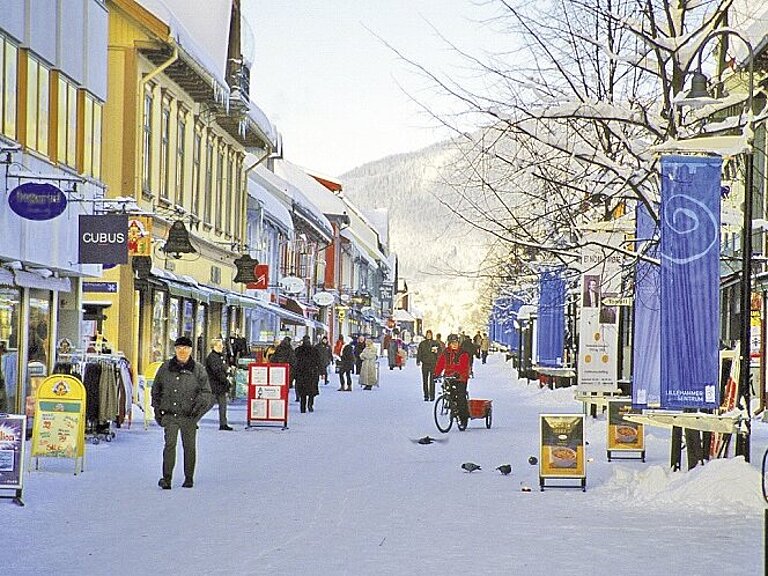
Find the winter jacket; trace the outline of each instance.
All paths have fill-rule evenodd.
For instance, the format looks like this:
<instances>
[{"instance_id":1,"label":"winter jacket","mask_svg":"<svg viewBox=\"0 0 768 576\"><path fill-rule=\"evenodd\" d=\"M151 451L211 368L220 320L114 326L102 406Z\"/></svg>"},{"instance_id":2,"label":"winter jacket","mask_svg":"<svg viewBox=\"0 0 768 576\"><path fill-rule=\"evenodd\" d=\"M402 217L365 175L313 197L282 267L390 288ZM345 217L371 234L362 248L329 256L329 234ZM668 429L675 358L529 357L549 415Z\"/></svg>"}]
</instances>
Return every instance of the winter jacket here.
<instances>
[{"instance_id":1,"label":"winter jacket","mask_svg":"<svg viewBox=\"0 0 768 576\"><path fill-rule=\"evenodd\" d=\"M289 341L283 340L276 348L270 359L270 363L288 363L291 367L291 371L295 370L296 358L295 352L292 347Z\"/></svg>"},{"instance_id":2,"label":"winter jacket","mask_svg":"<svg viewBox=\"0 0 768 576\"><path fill-rule=\"evenodd\" d=\"M295 350L296 363L295 364L295 374L296 390L299 395L315 395L319 394L318 383L319 376L322 369L320 355L317 348L308 343L304 343Z\"/></svg>"},{"instance_id":3,"label":"winter jacket","mask_svg":"<svg viewBox=\"0 0 768 576\"><path fill-rule=\"evenodd\" d=\"M490 348L490 340L487 336L483 336L481 341L480 348L481 352L488 352Z\"/></svg>"},{"instance_id":4,"label":"winter jacket","mask_svg":"<svg viewBox=\"0 0 768 576\"><path fill-rule=\"evenodd\" d=\"M205 367L191 359L184 366L178 362L177 358L173 357L161 365L155 377L152 388L152 404L156 415L163 415L167 413L179 416L192 418L197 421L211 408L213 399Z\"/></svg>"},{"instance_id":5,"label":"winter jacket","mask_svg":"<svg viewBox=\"0 0 768 576\"><path fill-rule=\"evenodd\" d=\"M377 365L378 355L374 346L367 346L360 355L362 362L362 367L359 378L359 384L362 386L378 386L378 376Z\"/></svg>"},{"instance_id":6,"label":"winter jacket","mask_svg":"<svg viewBox=\"0 0 768 576\"><path fill-rule=\"evenodd\" d=\"M341 361L340 370L343 371L353 370L355 366L355 361L354 348L352 343L345 345L342 351L341 356Z\"/></svg>"},{"instance_id":7,"label":"winter jacket","mask_svg":"<svg viewBox=\"0 0 768 576\"><path fill-rule=\"evenodd\" d=\"M228 373L223 352L221 353L212 350L205 359L205 366L208 377L211 390L214 395L218 395L226 393L229 388Z\"/></svg>"},{"instance_id":8,"label":"winter jacket","mask_svg":"<svg viewBox=\"0 0 768 576\"><path fill-rule=\"evenodd\" d=\"M323 370L333 361L332 352L330 347L327 342L322 342L322 341L316 345L316 349L317 349L320 356L321 366Z\"/></svg>"},{"instance_id":9,"label":"winter jacket","mask_svg":"<svg viewBox=\"0 0 768 576\"><path fill-rule=\"evenodd\" d=\"M444 352L439 356L434 371L435 376L443 375L456 377L461 382L467 383L469 376L469 356L465 351L461 349L454 351L447 347Z\"/></svg>"},{"instance_id":10,"label":"winter jacket","mask_svg":"<svg viewBox=\"0 0 768 576\"><path fill-rule=\"evenodd\" d=\"M437 362L439 351L439 346L437 341L432 339L426 339L419 343L416 357L417 363L423 364L425 366L433 369Z\"/></svg>"}]
</instances>

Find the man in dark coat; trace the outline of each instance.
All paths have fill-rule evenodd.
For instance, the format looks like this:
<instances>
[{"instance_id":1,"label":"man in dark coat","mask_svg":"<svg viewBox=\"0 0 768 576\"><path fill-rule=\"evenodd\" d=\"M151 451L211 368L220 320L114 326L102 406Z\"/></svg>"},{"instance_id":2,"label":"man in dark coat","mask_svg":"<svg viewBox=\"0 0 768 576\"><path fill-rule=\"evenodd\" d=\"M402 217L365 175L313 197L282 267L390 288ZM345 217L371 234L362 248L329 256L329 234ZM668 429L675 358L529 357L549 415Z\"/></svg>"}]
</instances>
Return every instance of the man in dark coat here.
<instances>
[{"instance_id":1,"label":"man in dark coat","mask_svg":"<svg viewBox=\"0 0 768 576\"><path fill-rule=\"evenodd\" d=\"M196 439L197 423L212 405L212 395L205 367L191 359L192 351L192 340L185 335L175 339L175 356L162 364L155 377L152 388L152 403L157 423L164 428L163 475L157 484L164 489L170 489L173 471L175 466L177 441L180 432L183 447L185 480L182 486L186 488L192 488L196 461Z\"/></svg>"},{"instance_id":2,"label":"man in dark coat","mask_svg":"<svg viewBox=\"0 0 768 576\"><path fill-rule=\"evenodd\" d=\"M304 336L301 345L295 350L296 362L296 390L300 400L300 412L305 413L307 409L312 413L314 408L314 397L319 394L318 381L322 363L318 349L312 345L309 336Z\"/></svg>"},{"instance_id":3,"label":"man in dark coat","mask_svg":"<svg viewBox=\"0 0 768 576\"><path fill-rule=\"evenodd\" d=\"M468 336L462 333L463 339L460 338L460 347L462 351L467 353L469 357L469 377L473 377L473 361L475 357L476 353L476 347L472 339Z\"/></svg>"},{"instance_id":4,"label":"man in dark coat","mask_svg":"<svg viewBox=\"0 0 768 576\"><path fill-rule=\"evenodd\" d=\"M320 356L321 365L320 376L324 379L324 384L328 385L328 367L333 361L333 354L330 345L329 345L327 336L323 336L320 341L316 346L317 349Z\"/></svg>"},{"instance_id":5,"label":"man in dark coat","mask_svg":"<svg viewBox=\"0 0 768 576\"><path fill-rule=\"evenodd\" d=\"M291 338L286 335L275 350L270 359L270 363L285 363L290 365L290 382L289 386L293 386L295 378L296 356L291 344ZM296 392L296 401L299 401L298 392Z\"/></svg>"},{"instance_id":6,"label":"man in dark coat","mask_svg":"<svg viewBox=\"0 0 768 576\"><path fill-rule=\"evenodd\" d=\"M433 334L431 330L427 330L425 339L420 342L417 350L416 361L417 365L421 365L422 375L422 381L424 401L434 401L435 397L435 387L433 379L433 373L436 365L439 352L439 346L437 341L433 339Z\"/></svg>"},{"instance_id":7,"label":"man in dark coat","mask_svg":"<svg viewBox=\"0 0 768 576\"><path fill-rule=\"evenodd\" d=\"M360 357L361 354L366 347L366 341L364 335L359 335L355 342L353 351L355 359L355 373L359 375L361 371L362 365L362 360Z\"/></svg>"},{"instance_id":8,"label":"man in dark coat","mask_svg":"<svg viewBox=\"0 0 768 576\"><path fill-rule=\"evenodd\" d=\"M354 343L351 341L343 347L341 356L339 376L340 382L340 386L339 391L352 391L352 383L351 374L355 366Z\"/></svg>"},{"instance_id":9,"label":"man in dark coat","mask_svg":"<svg viewBox=\"0 0 768 576\"><path fill-rule=\"evenodd\" d=\"M212 350L205 359L205 366L213 396L218 404L219 420L219 430L230 431L234 429L228 425L227 418L227 392L229 388L228 372L223 349L223 340L219 338L212 340L211 345Z\"/></svg>"}]
</instances>

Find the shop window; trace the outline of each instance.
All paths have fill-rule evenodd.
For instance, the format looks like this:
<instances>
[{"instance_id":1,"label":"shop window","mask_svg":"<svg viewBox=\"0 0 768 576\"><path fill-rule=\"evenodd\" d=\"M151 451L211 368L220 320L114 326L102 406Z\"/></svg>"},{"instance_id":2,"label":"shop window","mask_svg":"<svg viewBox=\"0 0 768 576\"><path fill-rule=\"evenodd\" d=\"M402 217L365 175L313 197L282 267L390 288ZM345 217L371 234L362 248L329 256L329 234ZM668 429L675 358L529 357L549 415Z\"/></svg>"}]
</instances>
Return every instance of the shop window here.
<instances>
[{"instance_id":1,"label":"shop window","mask_svg":"<svg viewBox=\"0 0 768 576\"><path fill-rule=\"evenodd\" d=\"M152 329L152 343L151 362L165 361L167 355L165 346L166 340L166 293L155 290L153 300Z\"/></svg>"},{"instance_id":2,"label":"shop window","mask_svg":"<svg viewBox=\"0 0 768 576\"><path fill-rule=\"evenodd\" d=\"M208 351L206 333L207 335L208 311L208 306L200 302L197 306L195 326L195 337L194 342L196 346L197 358L202 362L205 358Z\"/></svg>"},{"instance_id":3,"label":"shop window","mask_svg":"<svg viewBox=\"0 0 768 576\"><path fill-rule=\"evenodd\" d=\"M50 293L45 290L30 290L27 340L27 380L25 406L26 413L30 417L34 415L34 406L38 387L48 374L50 363L48 352L50 348L50 339L54 336L51 331L50 316L51 308Z\"/></svg>"},{"instance_id":4,"label":"shop window","mask_svg":"<svg viewBox=\"0 0 768 576\"><path fill-rule=\"evenodd\" d=\"M18 340L21 312L20 306L21 300L21 295L18 289L7 287L0 287L0 412L21 412L21 406L18 400Z\"/></svg>"},{"instance_id":5,"label":"shop window","mask_svg":"<svg viewBox=\"0 0 768 576\"><path fill-rule=\"evenodd\" d=\"M13 139L17 137L17 117L16 96L17 92L18 48L0 35L0 127L3 134Z\"/></svg>"},{"instance_id":6,"label":"shop window","mask_svg":"<svg viewBox=\"0 0 768 576\"><path fill-rule=\"evenodd\" d=\"M168 355L171 355L175 341L180 335L180 322L181 316L180 303L180 299L176 297L171 297L169 301L168 328Z\"/></svg>"}]
</instances>

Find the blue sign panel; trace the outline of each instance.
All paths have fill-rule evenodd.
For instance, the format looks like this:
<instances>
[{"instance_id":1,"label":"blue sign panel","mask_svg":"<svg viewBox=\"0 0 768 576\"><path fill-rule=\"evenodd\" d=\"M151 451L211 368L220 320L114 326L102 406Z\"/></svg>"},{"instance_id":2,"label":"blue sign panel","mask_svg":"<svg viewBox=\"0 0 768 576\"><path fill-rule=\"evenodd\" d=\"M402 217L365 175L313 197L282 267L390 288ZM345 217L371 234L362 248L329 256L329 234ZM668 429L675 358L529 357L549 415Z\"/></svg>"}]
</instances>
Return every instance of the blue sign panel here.
<instances>
[{"instance_id":1,"label":"blue sign panel","mask_svg":"<svg viewBox=\"0 0 768 576\"><path fill-rule=\"evenodd\" d=\"M660 323L661 309L660 266L650 262L639 260L635 268L634 326L633 355L632 404L638 407L658 407L660 403ZM658 259L658 244L655 244L657 227L646 206L639 202L636 212L636 250L649 258Z\"/></svg>"},{"instance_id":2,"label":"blue sign panel","mask_svg":"<svg viewBox=\"0 0 768 576\"><path fill-rule=\"evenodd\" d=\"M29 182L18 186L10 192L8 202L11 210L23 218L30 220L43 221L52 219L60 215L66 210L67 202L66 195L58 188L48 183Z\"/></svg>"},{"instance_id":3,"label":"blue sign panel","mask_svg":"<svg viewBox=\"0 0 768 576\"><path fill-rule=\"evenodd\" d=\"M705 157L671 156L661 160L661 374L661 407L674 409L695 408L715 408L719 406L719 291L720 203L721 158Z\"/></svg>"},{"instance_id":4,"label":"blue sign panel","mask_svg":"<svg viewBox=\"0 0 768 576\"><path fill-rule=\"evenodd\" d=\"M102 281L83 281L82 286L83 292L102 293L118 293L118 282Z\"/></svg>"},{"instance_id":5,"label":"blue sign panel","mask_svg":"<svg viewBox=\"0 0 768 576\"><path fill-rule=\"evenodd\" d=\"M565 282L558 269L544 270L540 275L540 296L538 314L538 334L537 338L538 364L542 366L553 367L563 367L563 355L565 324L564 308L565 304Z\"/></svg>"}]
</instances>

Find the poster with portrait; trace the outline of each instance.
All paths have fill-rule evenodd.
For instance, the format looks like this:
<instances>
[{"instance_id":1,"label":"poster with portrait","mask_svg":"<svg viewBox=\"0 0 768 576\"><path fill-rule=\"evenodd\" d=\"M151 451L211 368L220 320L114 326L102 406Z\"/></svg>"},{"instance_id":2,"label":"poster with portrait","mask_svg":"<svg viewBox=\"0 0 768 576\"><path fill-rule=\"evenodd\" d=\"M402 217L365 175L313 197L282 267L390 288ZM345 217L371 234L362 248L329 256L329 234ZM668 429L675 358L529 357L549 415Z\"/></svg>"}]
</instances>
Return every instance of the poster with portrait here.
<instances>
[{"instance_id":1,"label":"poster with portrait","mask_svg":"<svg viewBox=\"0 0 768 576\"><path fill-rule=\"evenodd\" d=\"M541 414L540 419L540 443L539 476L543 478L585 478L585 470L584 415L578 414Z\"/></svg>"},{"instance_id":2,"label":"poster with portrait","mask_svg":"<svg viewBox=\"0 0 768 576\"><path fill-rule=\"evenodd\" d=\"M621 255L606 247L615 246L619 247L624 238L623 233L601 233L589 233L585 237L587 244L582 248L581 261L581 302L579 336L578 386L580 392L614 392L617 388L618 332L618 307L612 303L620 295L621 281Z\"/></svg>"},{"instance_id":3,"label":"poster with portrait","mask_svg":"<svg viewBox=\"0 0 768 576\"><path fill-rule=\"evenodd\" d=\"M129 255L142 256L151 256L152 240L151 234L152 230L152 216L134 215L130 217L128 224L128 251Z\"/></svg>"},{"instance_id":4,"label":"poster with portrait","mask_svg":"<svg viewBox=\"0 0 768 576\"><path fill-rule=\"evenodd\" d=\"M644 428L643 424L632 422L624 419L624 415L638 412L633 410L631 400L609 400L608 405L607 448L608 452L617 451L642 451L645 449L644 444Z\"/></svg>"}]
</instances>

